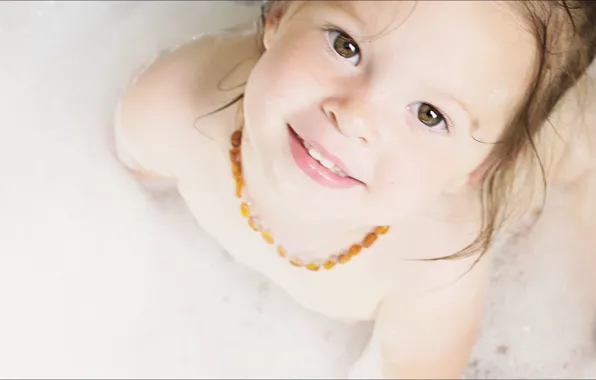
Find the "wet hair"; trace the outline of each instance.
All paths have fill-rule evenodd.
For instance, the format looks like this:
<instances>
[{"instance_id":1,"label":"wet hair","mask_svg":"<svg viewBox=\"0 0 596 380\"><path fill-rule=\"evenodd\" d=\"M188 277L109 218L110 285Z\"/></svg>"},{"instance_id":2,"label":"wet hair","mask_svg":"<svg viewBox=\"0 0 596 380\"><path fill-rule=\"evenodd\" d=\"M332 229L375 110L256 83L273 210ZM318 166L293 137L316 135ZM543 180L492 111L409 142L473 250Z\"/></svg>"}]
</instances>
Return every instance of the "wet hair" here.
<instances>
[{"instance_id":1,"label":"wet hair","mask_svg":"<svg viewBox=\"0 0 596 380\"><path fill-rule=\"evenodd\" d=\"M547 186L547 172L538 148L538 142L546 128L554 128L549 117L563 97L585 74L596 54L596 1L586 0L569 0L547 1L525 0L512 3L527 22L527 27L535 38L537 46L537 56L533 76L522 100L514 110L504 131L497 142L479 142L493 144L485 163L480 189L481 219L481 230L473 241L459 252L446 256L428 259L429 261L462 258L479 253L476 263L489 248L495 234L507 220L529 204L517 196L524 191L537 181L531 178L518 179L519 175L528 172L519 168L535 168L529 172L539 176L541 202L545 203ZM261 6L261 16L259 22L259 42L262 43L262 31L270 12L276 7L286 6L289 0L264 0ZM212 114L235 103L243 98L241 94Z\"/></svg>"},{"instance_id":2,"label":"wet hair","mask_svg":"<svg viewBox=\"0 0 596 380\"><path fill-rule=\"evenodd\" d=\"M515 177L524 172L518 169L523 166L538 169L528 173L538 175L542 183L541 195L543 205L546 199L547 175L538 147L539 141L543 134L556 132L549 118L565 94L582 79L596 55L596 2L589 0L561 0L559 1L522 1L514 3L527 21L529 30L535 38L538 47L534 75L521 102L519 103L502 135L489 154L486 162L487 169L482 179L481 203L483 212L482 219L482 230L473 242L462 251L448 257L464 257L479 250L483 253L487 251L493 239L494 234L509 217L523 211L523 200L517 197L522 190L517 187L536 182L531 179L514 187L513 183L523 180Z\"/></svg>"}]
</instances>

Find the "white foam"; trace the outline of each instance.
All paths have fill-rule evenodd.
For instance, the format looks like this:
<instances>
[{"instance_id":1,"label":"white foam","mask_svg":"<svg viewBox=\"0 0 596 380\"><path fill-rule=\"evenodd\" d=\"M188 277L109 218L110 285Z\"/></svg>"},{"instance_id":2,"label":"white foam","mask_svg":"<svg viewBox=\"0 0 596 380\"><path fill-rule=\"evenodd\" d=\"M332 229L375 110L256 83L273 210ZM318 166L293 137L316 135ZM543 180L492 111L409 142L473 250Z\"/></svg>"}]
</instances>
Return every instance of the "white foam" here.
<instances>
[{"instance_id":1,"label":"white foam","mask_svg":"<svg viewBox=\"0 0 596 380\"><path fill-rule=\"evenodd\" d=\"M168 190L146 191L116 161L112 153L112 126L115 107L125 85L158 53L201 33L257 18L257 6L225 2L0 2L0 129L0 371L0 377L153 377L343 377L362 348L369 332L367 325L346 326L303 310L265 278L230 261L214 242L200 231L178 197ZM595 377L593 362L581 356L588 324L574 292L556 287L568 280L555 269L562 267L549 255L537 255L500 266L484 332L469 377L516 376L538 377L571 374ZM508 354L496 348L502 345L508 346Z\"/></svg>"}]
</instances>

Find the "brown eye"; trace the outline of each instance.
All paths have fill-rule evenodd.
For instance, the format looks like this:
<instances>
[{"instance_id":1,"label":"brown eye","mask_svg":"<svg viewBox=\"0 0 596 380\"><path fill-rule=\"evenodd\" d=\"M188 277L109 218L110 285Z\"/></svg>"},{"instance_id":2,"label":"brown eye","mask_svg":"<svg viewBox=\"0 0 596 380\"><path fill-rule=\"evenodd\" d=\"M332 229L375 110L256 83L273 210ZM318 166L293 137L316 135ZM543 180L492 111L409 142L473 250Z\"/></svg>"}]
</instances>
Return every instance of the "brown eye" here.
<instances>
[{"instance_id":1,"label":"brown eye","mask_svg":"<svg viewBox=\"0 0 596 380\"><path fill-rule=\"evenodd\" d=\"M329 39L332 46L335 52L341 57L348 60L352 60L351 62L355 65L359 63L360 57L360 50L356 42L348 35L342 32L335 30L329 30ZM352 62L355 60L357 62Z\"/></svg>"},{"instance_id":2,"label":"brown eye","mask_svg":"<svg viewBox=\"0 0 596 380\"><path fill-rule=\"evenodd\" d=\"M442 114L435 108L431 105L427 103L420 103L417 112L417 116L420 121L425 125L431 128L434 128L442 123L445 124L445 120Z\"/></svg>"}]
</instances>

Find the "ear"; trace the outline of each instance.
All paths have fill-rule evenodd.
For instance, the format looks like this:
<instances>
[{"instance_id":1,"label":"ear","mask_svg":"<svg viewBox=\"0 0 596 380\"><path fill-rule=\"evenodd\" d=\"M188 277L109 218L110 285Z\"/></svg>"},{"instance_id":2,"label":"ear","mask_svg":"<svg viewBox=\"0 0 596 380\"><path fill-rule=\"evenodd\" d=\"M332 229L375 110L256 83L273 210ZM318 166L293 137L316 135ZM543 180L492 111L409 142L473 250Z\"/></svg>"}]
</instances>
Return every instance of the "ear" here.
<instances>
[{"instance_id":1,"label":"ear","mask_svg":"<svg viewBox=\"0 0 596 380\"><path fill-rule=\"evenodd\" d=\"M455 194L461 192L465 188L476 188L480 186L489 168L488 159L486 159L470 173L453 184L447 189L446 188L446 193L451 194Z\"/></svg>"},{"instance_id":2,"label":"ear","mask_svg":"<svg viewBox=\"0 0 596 380\"><path fill-rule=\"evenodd\" d=\"M263 45L267 51L273 43L278 33L280 25L289 5L287 1L281 1L273 1L263 18Z\"/></svg>"},{"instance_id":3,"label":"ear","mask_svg":"<svg viewBox=\"0 0 596 380\"><path fill-rule=\"evenodd\" d=\"M468 184L473 187L476 187L481 185L484 178L490 166L489 159L487 158L473 171L469 174L468 179Z\"/></svg>"}]
</instances>

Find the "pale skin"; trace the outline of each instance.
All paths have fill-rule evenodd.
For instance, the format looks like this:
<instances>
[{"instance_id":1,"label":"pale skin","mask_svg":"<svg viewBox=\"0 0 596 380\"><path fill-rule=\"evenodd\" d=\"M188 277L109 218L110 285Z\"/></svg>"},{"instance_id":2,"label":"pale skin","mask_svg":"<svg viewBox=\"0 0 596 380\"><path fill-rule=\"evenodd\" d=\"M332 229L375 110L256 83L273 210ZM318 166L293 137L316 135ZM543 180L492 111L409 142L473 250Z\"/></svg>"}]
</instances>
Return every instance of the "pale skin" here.
<instances>
[{"instance_id":1,"label":"pale skin","mask_svg":"<svg viewBox=\"0 0 596 380\"><path fill-rule=\"evenodd\" d=\"M472 139L492 140L503 130L506 118L522 95L534 58L534 42L508 7L490 2L420 2L415 8L410 2L313 2L305 5L295 2L272 9L261 40L267 52L261 57L256 34L234 34L204 37L159 59L129 88L122 101L121 125L117 126L120 159L141 177L172 178L200 225L237 260L265 274L307 308L338 319L376 321L372 339L352 371L352 376L399 378L459 378L468 361L481 321L491 262L490 251L470 270L477 257L433 262L410 260L446 256L464 247L478 230L477 188L474 179L491 146ZM275 255L274 249L248 228L238 211L228 156L230 136L237 128L238 107L244 107L243 162L248 188L263 216L274 232L316 259L358 240L373 225L391 225L391 232L347 265L324 272L311 272L293 267ZM293 123L341 158L364 185L349 190L324 188L297 170L288 152L285 123ZM347 59L333 51L333 40L339 34L321 29L329 23L351 31L360 53ZM445 118L431 128L416 118L420 102L428 102L445 112ZM199 118L245 92L245 100L205 118ZM360 36L370 36L384 30L380 37L370 40Z\"/></svg>"}]
</instances>

